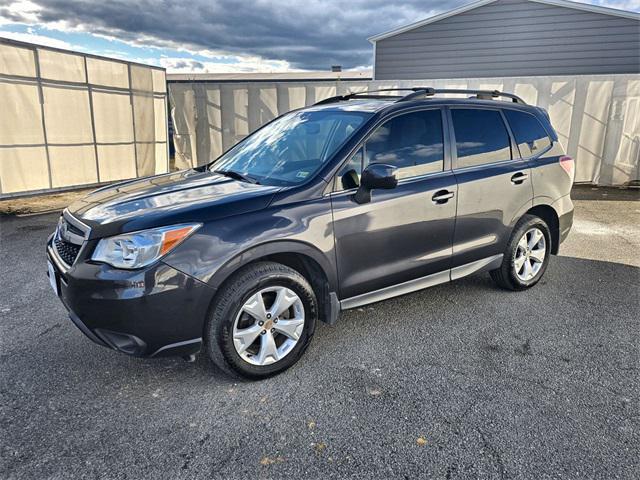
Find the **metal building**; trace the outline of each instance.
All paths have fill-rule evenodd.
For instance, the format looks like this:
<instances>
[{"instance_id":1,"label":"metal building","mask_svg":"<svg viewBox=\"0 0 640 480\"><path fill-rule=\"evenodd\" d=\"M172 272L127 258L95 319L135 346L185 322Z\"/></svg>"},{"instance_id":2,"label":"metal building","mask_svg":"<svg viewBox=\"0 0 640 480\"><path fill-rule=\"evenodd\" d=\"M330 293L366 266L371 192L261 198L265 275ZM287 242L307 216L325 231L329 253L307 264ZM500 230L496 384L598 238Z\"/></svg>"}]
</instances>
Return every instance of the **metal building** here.
<instances>
[{"instance_id":1,"label":"metal building","mask_svg":"<svg viewBox=\"0 0 640 480\"><path fill-rule=\"evenodd\" d=\"M640 14L564 0L481 0L457 9L369 38L374 46L374 80L431 79L565 75L617 74L640 73Z\"/></svg>"}]
</instances>

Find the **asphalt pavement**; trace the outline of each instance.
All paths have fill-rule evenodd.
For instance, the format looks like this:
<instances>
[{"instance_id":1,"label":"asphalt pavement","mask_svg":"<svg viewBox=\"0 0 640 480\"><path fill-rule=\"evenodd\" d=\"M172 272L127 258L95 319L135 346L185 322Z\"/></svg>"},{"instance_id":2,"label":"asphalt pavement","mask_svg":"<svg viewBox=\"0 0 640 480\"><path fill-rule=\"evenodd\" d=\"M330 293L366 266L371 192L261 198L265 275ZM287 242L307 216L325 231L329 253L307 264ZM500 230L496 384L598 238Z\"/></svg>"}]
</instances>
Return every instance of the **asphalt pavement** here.
<instances>
[{"instance_id":1,"label":"asphalt pavement","mask_svg":"<svg viewBox=\"0 0 640 480\"><path fill-rule=\"evenodd\" d=\"M505 292L494 286L486 273L344 313L334 328L321 324L303 359L289 371L263 382L237 382L224 377L202 354L193 365L178 359L143 360L127 357L91 343L68 319L64 308L51 291L45 273L44 243L56 222L57 214L0 218L0 479L95 478L121 479L366 478L570 478L637 479L640 475L640 208L637 193L582 189L576 196L576 227L558 257L553 257L544 279L534 289L519 293Z\"/></svg>"}]
</instances>

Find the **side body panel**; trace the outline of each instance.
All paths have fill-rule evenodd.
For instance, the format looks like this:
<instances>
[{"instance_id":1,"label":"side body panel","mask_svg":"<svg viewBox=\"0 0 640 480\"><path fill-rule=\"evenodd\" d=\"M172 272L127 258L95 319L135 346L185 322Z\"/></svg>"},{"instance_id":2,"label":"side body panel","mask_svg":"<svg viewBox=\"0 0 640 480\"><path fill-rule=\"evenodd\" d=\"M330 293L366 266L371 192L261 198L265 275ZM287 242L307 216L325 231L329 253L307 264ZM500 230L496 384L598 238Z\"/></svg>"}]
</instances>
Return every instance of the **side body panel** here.
<instances>
[{"instance_id":1,"label":"side body panel","mask_svg":"<svg viewBox=\"0 0 640 480\"><path fill-rule=\"evenodd\" d=\"M565 172L560 163L560 159L564 154L564 150L557 140L555 141L550 149L537 158L531 159L530 164L532 171L532 179L535 201L536 204L551 204L564 196L569 195L572 187L572 178Z\"/></svg>"},{"instance_id":2,"label":"side body panel","mask_svg":"<svg viewBox=\"0 0 640 480\"><path fill-rule=\"evenodd\" d=\"M528 159L531 170L531 177L534 194L534 205L540 205L545 204L550 205L562 197L570 194L574 179L560 166L560 158L565 155L565 151L551 123L548 115L544 110L537 108L528 108L524 110L515 108L535 117L551 139L551 147Z\"/></svg>"},{"instance_id":3,"label":"side body panel","mask_svg":"<svg viewBox=\"0 0 640 480\"><path fill-rule=\"evenodd\" d=\"M572 186L572 177L560 166L560 159L564 153L562 146L556 140L551 149L540 157L531 160L533 186L534 190L534 206L541 205L550 205L555 211L558 218L558 241L561 245L568 236L573 224L573 216L574 208L570 193ZM553 247L554 254L559 250L559 244Z\"/></svg>"},{"instance_id":4,"label":"side body panel","mask_svg":"<svg viewBox=\"0 0 640 480\"><path fill-rule=\"evenodd\" d=\"M236 269L249 262L266 255L283 252L302 253L317 262L327 274L330 291L336 291L337 283L330 198L319 194L317 198L294 201L290 199L277 198L270 206L262 210L231 217L204 224L198 231L164 259L165 263L216 288Z\"/></svg>"},{"instance_id":5,"label":"side body panel","mask_svg":"<svg viewBox=\"0 0 640 480\"><path fill-rule=\"evenodd\" d=\"M439 272L446 271L450 268L451 248L455 214L455 199L436 206L431 197L440 190L456 191L456 182L452 172L448 172L409 179L401 180L396 188L391 190L373 190L371 202L360 205L353 200L353 191L338 192L332 195L337 262L340 279L340 298L344 299Z\"/></svg>"},{"instance_id":6,"label":"side body panel","mask_svg":"<svg viewBox=\"0 0 640 480\"><path fill-rule=\"evenodd\" d=\"M532 206L533 192L529 178L517 186L511 182L511 177L520 172L529 171L527 162L517 160L499 164L457 171L458 191L457 215L453 247L452 268L503 253L514 225L518 218Z\"/></svg>"},{"instance_id":7,"label":"side body panel","mask_svg":"<svg viewBox=\"0 0 640 480\"><path fill-rule=\"evenodd\" d=\"M546 131L552 143L548 149L528 159L531 170L531 177L534 196L533 201L533 207L545 205L553 208L558 218L558 239L561 244L568 235L573 223L573 213L574 207L570 195L573 184L574 176L565 171L560 162L561 158L565 155L565 151L559 140L546 112L540 109L534 109L528 112L536 117ZM553 253L557 252L559 245L553 247Z\"/></svg>"},{"instance_id":8,"label":"side body panel","mask_svg":"<svg viewBox=\"0 0 640 480\"><path fill-rule=\"evenodd\" d=\"M509 131L513 159L489 164L458 169L455 134L449 110L450 136L454 171L458 183L457 212L453 246L452 269L457 267L502 254L510 237L512 229L518 218L532 206L533 191L528 162L519 158L512 136ZM517 182L512 181L519 175L524 175L524 180Z\"/></svg>"}]
</instances>

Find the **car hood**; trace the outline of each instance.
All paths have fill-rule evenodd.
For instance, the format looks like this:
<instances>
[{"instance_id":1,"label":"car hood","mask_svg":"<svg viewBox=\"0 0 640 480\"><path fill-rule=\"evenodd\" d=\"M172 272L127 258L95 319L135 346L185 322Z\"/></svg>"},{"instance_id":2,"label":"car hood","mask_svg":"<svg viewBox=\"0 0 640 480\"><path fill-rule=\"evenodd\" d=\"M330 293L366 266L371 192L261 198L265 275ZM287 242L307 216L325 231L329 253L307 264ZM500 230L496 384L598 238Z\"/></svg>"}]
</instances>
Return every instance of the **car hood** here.
<instances>
[{"instance_id":1,"label":"car hood","mask_svg":"<svg viewBox=\"0 0 640 480\"><path fill-rule=\"evenodd\" d=\"M189 222L204 222L226 216L258 210L267 207L273 196L281 187L267 186L248 183L222 176L208 171L188 170L118 183L92 192L68 207L69 213L92 228L90 239L99 237L149 228Z\"/></svg>"}]
</instances>

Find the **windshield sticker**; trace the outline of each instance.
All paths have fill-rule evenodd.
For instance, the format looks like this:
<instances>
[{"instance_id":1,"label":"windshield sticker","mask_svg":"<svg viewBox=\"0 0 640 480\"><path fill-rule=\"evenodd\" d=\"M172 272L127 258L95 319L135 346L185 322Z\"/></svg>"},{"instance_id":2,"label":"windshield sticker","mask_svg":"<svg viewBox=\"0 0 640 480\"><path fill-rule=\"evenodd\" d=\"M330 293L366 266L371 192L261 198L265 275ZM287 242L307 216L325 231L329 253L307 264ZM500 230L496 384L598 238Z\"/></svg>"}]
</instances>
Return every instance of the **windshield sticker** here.
<instances>
[{"instance_id":1,"label":"windshield sticker","mask_svg":"<svg viewBox=\"0 0 640 480\"><path fill-rule=\"evenodd\" d=\"M306 178L308 176L309 172L305 171L299 171L296 175L297 178Z\"/></svg>"}]
</instances>

